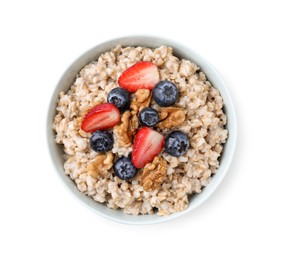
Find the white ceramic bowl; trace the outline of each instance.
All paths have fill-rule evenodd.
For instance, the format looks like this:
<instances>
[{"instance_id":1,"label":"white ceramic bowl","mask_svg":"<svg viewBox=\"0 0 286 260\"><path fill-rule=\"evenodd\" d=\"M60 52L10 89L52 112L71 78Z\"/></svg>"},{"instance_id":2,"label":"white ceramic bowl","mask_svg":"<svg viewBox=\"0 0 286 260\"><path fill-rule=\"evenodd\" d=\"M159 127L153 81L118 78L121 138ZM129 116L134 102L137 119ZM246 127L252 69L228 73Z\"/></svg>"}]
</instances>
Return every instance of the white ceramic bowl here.
<instances>
[{"instance_id":1,"label":"white ceramic bowl","mask_svg":"<svg viewBox=\"0 0 286 260\"><path fill-rule=\"evenodd\" d=\"M72 63L61 78L52 96L48 112L47 131L48 144L52 161L59 176L70 191L85 205L96 213L108 219L122 223L131 224L149 224L163 222L177 218L192 211L206 200L217 188L225 176L232 160L235 148L237 135L237 129L235 112L231 98L228 92L227 87L222 79L215 69L203 58L191 49L171 40L156 37L146 36L130 36L111 40L98 45L85 53ZM124 214L123 211L110 209L104 205L96 202L91 198L85 195L78 190L74 182L65 174L64 170L63 147L55 143L55 134L52 128L52 123L56 112L55 108L60 90L66 92L70 87L74 81L76 76L83 66L98 58L101 53L108 51L119 44L125 46L144 46L154 48L163 45L172 47L176 56L190 60L197 64L206 75L208 79L220 92L223 98L225 106L224 109L228 119L227 128L229 131L229 136L224 147L223 153L220 159L220 166L217 172L212 178L210 183L203 189L201 193L193 196L190 204L187 209L182 212L160 217L156 215L143 215L135 216Z\"/></svg>"}]
</instances>

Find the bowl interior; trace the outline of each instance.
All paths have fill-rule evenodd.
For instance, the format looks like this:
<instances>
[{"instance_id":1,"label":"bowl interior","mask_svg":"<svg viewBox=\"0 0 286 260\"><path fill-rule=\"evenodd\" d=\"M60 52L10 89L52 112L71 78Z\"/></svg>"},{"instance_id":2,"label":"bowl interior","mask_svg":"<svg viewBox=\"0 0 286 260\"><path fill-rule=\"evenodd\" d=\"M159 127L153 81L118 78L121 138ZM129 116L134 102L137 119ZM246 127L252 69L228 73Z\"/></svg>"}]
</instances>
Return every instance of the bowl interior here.
<instances>
[{"instance_id":1,"label":"bowl interior","mask_svg":"<svg viewBox=\"0 0 286 260\"><path fill-rule=\"evenodd\" d=\"M225 84L223 80L212 66L208 62L195 52L189 48L170 40L155 37L141 36L134 36L115 39L101 44L88 51L78 58L65 72L59 82L53 94L49 108L47 126L47 132L48 144L52 160L60 177L64 182L67 187L80 201L98 214L103 216L109 219L123 223L134 224L148 224L166 221L176 218L191 211L207 199L212 194L224 177L230 165L233 156L236 140L236 120L233 105ZM70 87L73 83L78 72L87 64L92 61L97 59L101 53L108 51L119 44L125 46L144 46L154 48L163 45L172 47L176 56L180 58L185 58L197 64L206 75L208 79L220 92L223 98L225 104L224 109L228 119L226 127L229 131L229 136L225 145L222 156L220 158L220 166L217 172L212 178L211 182L204 188L202 192L191 197L191 201L189 207L183 212L172 214L168 216L160 217L156 215L145 215L135 216L124 214L123 211L110 209L104 205L96 202L91 198L86 196L77 189L75 183L65 174L64 169L63 149L61 145L56 144L55 139L55 134L52 128L53 119L55 115L58 96L60 91L67 92Z\"/></svg>"}]
</instances>

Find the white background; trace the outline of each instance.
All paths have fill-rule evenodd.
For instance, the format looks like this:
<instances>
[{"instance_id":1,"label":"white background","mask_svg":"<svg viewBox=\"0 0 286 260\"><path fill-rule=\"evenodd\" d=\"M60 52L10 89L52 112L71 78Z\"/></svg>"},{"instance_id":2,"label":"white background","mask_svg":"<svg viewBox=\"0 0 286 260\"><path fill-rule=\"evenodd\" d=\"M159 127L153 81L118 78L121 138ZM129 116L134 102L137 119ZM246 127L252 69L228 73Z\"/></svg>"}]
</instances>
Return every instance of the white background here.
<instances>
[{"instance_id":1,"label":"white background","mask_svg":"<svg viewBox=\"0 0 286 260\"><path fill-rule=\"evenodd\" d=\"M1 159L0 166L0 259L181 259L285 259L286 225L285 203L286 198L285 139L286 101L285 97L286 45L285 36L286 16L283 1L182 1L178 0L170 1L124 1L82 1L0 1L0 109L1 113L0 144ZM239 137L234 161L224 182L209 200L190 214L170 222L149 226L129 226L108 221L94 214L83 206L69 194L60 181L50 161L46 144L45 127L48 103L55 85L68 65L86 50L105 40L132 34L151 34L168 37L191 47L212 63L222 75L228 85L237 110Z\"/></svg>"}]
</instances>

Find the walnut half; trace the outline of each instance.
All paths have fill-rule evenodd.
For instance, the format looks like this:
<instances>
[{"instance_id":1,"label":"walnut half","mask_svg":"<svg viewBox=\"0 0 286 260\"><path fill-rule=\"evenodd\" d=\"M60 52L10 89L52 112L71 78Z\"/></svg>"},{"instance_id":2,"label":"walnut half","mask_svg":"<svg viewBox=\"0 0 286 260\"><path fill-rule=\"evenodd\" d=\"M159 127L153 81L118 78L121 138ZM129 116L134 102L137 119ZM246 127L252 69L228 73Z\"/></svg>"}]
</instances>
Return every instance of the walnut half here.
<instances>
[{"instance_id":1,"label":"walnut half","mask_svg":"<svg viewBox=\"0 0 286 260\"><path fill-rule=\"evenodd\" d=\"M158 158L160 157L156 156L153 161L145 166L142 175L141 180L141 184L144 190L147 191L151 191L156 189L166 180L167 172L167 162L162 158Z\"/></svg>"},{"instance_id":2,"label":"walnut half","mask_svg":"<svg viewBox=\"0 0 286 260\"><path fill-rule=\"evenodd\" d=\"M130 107L132 115L136 115L139 112L144 108L148 107L151 101L151 97L152 95L150 90L146 89L140 89L135 92L135 96L131 103Z\"/></svg>"},{"instance_id":3,"label":"walnut half","mask_svg":"<svg viewBox=\"0 0 286 260\"><path fill-rule=\"evenodd\" d=\"M128 110L122 114L121 121L120 125L115 126L114 128L114 132L116 133L118 140L118 145L121 147L128 147L132 145L132 140L135 133L139 126L139 121L137 115L131 115L131 112Z\"/></svg>"},{"instance_id":4,"label":"walnut half","mask_svg":"<svg viewBox=\"0 0 286 260\"><path fill-rule=\"evenodd\" d=\"M112 152L110 152L106 154L100 154L96 156L96 158L87 165L87 169L88 175L89 175L95 178L99 177L103 177L107 174L108 170L110 170L113 165L113 160L114 156Z\"/></svg>"},{"instance_id":5,"label":"walnut half","mask_svg":"<svg viewBox=\"0 0 286 260\"><path fill-rule=\"evenodd\" d=\"M151 101L151 91L147 89L139 89L134 93L135 97L133 99L131 103L130 108L131 111L127 111L122 114L121 121L120 125L115 126L114 129L114 133L117 135L118 139L118 143L119 147L129 147L132 145L132 141L135 134L139 126L138 114L143 108L148 107Z\"/></svg>"},{"instance_id":6,"label":"walnut half","mask_svg":"<svg viewBox=\"0 0 286 260\"><path fill-rule=\"evenodd\" d=\"M159 113L160 123L159 121L158 127L161 129L168 128L168 129L179 126L184 122L186 117L183 109L178 107L165 107L164 109L163 107Z\"/></svg>"}]
</instances>

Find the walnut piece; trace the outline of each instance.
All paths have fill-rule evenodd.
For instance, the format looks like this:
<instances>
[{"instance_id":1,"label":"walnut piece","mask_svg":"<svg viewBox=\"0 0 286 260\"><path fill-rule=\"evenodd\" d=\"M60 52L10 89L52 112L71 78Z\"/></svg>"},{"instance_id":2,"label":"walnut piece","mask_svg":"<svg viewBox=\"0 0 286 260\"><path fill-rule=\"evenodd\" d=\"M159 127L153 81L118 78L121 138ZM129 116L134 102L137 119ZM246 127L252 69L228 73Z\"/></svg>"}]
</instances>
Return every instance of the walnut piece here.
<instances>
[{"instance_id":1,"label":"walnut piece","mask_svg":"<svg viewBox=\"0 0 286 260\"><path fill-rule=\"evenodd\" d=\"M134 135L135 135L136 131L139 127L139 120L137 115L133 115L129 121L129 132L131 136L131 140Z\"/></svg>"},{"instance_id":2,"label":"walnut piece","mask_svg":"<svg viewBox=\"0 0 286 260\"><path fill-rule=\"evenodd\" d=\"M169 129L174 127L179 126L184 122L186 117L185 114L184 110L182 108L174 107L165 107L164 109L163 107L159 113L160 123L159 121L158 127L161 129L167 128Z\"/></svg>"},{"instance_id":3,"label":"walnut piece","mask_svg":"<svg viewBox=\"0 0 286 260\"><path fill-rule=\"evenodd\" d=\"M95 178L99 177L103 177L107 174L108 170L110 170L113 165L113 160L114 156L112 152L110 152L106 154L100 154L96 156L96 158L87 165L87 169L88 175L89 175Z\"/></svg>"},{"instance_id":4,"label":"walnut piece","mask_svg":"<svg viewBox=\"0 0 286 260\"><path fill-rule=\"evenodd\" d=\"M139 121L137 115L133 115L133 117L131 113L129 110L122 114L121 120L121 124L114 127L114 131L117 135L118 139L118 145L121 147L128 147L132 145L132 140L135 133L139 126Z\"/></svg>"},{"instance_id":5,"label":"walnut piece","mask_svg":"<svg viewBox=\"0 0 286 260\"><path fill-rule=\"evenodd\" d=\"M160 157L156 156L153 161L145 166L142 175L141 180L141 184L144 190L147 191L151 191L156 189L166 180L167 172L167 162L162 158L158 158Z\"/></svg>"},{"instance_id":6,"label":"walnut piece","mask_svg":"<svg viewBox=\"0 0 286 260\"><path fill-rule=\"evenodd\" d=\"M140 89L135 92L135 97L132 101L130 107L132 115L136 115L139 112L144 108L148 107L151 101L151 91L147 89Z\"/></svg>"},{"instance_id":7,"label":"walnut piece","mask_svg":"<svg viewBox=\"0 0 286 260\"><path fill-rule=\"evenodd\" d=\"M143 108L148 107L151 101L151 91L147 89L140 89L135 92L135 96L131 103L130 107L131 111L127 111L122 114L121 120L121 124L114 127L114 131L117 135L119 140L118 141L119 148L120 147L129 147L132 145L132 141L137 129L139 128L138 112L140 112Z\"/></svg>"}]
</instances>

